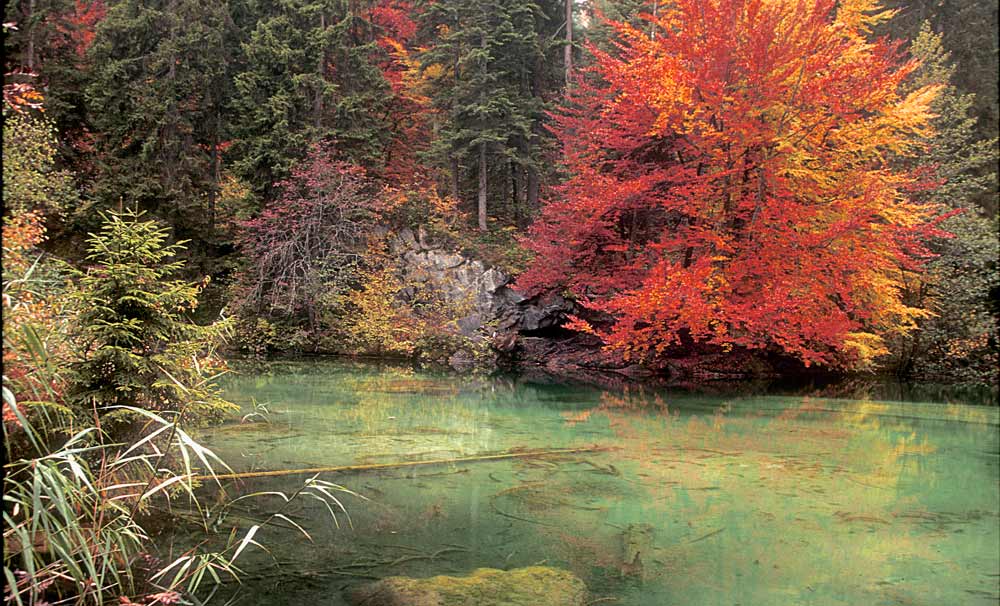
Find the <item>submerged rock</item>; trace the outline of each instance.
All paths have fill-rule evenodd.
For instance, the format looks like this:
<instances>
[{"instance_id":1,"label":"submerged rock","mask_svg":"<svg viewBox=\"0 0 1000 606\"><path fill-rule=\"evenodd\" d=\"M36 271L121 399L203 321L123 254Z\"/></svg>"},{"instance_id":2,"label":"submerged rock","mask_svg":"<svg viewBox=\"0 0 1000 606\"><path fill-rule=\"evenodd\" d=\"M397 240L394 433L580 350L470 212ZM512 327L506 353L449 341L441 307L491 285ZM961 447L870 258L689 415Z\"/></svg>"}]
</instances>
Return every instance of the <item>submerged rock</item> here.
<instances>
[{"instance_id":1,"label":"submerged rock","mask_svg":"<svg viewBox=\"0 0 1000 606\"><path fill-rule=\"evenodd\" d=\"M570 572L554 568L537 566L506 571L486 568L478 569L464 577L442 576L420 579L405 577L391 577L365 585L351 592L349 602L355 606L584 606L586 597L586 589L584 583Z\"/></svg>"},{"instance_id":2,"label":"submerged rock","mask_svg":"<svg viewBox=\"0 0 1000 606\"><path fill-rule=\"evenodd\" d=\"M655 530L651 524L629 524L623 534L623 560L620 570L622 578L631 577L645 580L645 573L643 561L643 555L648 557L651 549Z\"/></svg>"}]
</instances>

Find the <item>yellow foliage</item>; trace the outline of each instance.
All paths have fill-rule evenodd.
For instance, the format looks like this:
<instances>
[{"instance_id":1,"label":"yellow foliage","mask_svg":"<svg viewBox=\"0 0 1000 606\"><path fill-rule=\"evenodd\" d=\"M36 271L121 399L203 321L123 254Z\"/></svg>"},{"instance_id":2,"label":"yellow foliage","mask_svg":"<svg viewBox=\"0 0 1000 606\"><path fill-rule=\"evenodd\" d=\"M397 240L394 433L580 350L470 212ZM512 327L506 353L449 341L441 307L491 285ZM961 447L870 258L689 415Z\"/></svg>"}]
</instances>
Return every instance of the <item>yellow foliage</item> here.
<instances>
[{"instance_id":1,"label":"yellow foliage","mask_svg":"<svg viewBox=\"0 0 1000 606\"><path fill-rule=\"evenodd\" d=\"M887 355L889 352L882 337L872 333L864 332L852 332L847 335L843 344L843 348L844 352L856 357L855 367L859 370L869 370L873 368L875 360L880 356Z\"/></svg>"},{"instance_id":2,"label":"yellow foliage","mask_svg":"<svg viewBox=\"0 0 1000 606\"><path fill-rule=\"evenodd\" d=\"M424 330L423 322L414 315L408 307L398 303L398 296L404 286L391 268L384 268L367 273L362 279L364 286L349 293L346 298L348 303L354 308L354 316L348 325L346 330L355 347L367 353L409 355L414 353L416 340Z\"/></svg>"},{"instance_id":3,"label":"yellow foliage","mask_svg":"<svg viewBox=\"0 0 1000 606\"><path fill-rule=\"evenodd\" d=\"M892 18L899 11L891 10L883 10L881 3L877 0L840 0L834 25L844 27L849 31L859 31L871 34L874 27Z\"/></svg>"}]
</instances>

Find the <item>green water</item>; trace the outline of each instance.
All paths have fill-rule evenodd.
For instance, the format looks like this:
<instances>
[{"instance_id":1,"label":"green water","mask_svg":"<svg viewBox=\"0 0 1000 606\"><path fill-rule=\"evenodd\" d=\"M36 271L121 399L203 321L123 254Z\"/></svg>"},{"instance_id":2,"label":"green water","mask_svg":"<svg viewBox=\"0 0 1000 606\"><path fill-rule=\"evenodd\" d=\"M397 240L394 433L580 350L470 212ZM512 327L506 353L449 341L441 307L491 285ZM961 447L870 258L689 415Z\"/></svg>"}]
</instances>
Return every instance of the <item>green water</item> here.
<instances>
[{"instance_id":1,"label":"green water","mask_svg":"<svg viewBox=\"0 0 1000 606\"><path fill-rule=\"evenodd\" d=\"M337 529L324 505L314 500L297 504L287 513L311 532L313 543L292 530L270 529L258 536L271 552L255 551L242 563L250 578L239 588L224 588L240 604L344 604L343 591L371 576L462 574L478 567L513 568L543 563L573 571L587 584L593 604L645 606L762 605L996 604L1000 597L1000 486L1000 409L956 402L907 402L796 395L715 396L641 388L605 390L575 385L542 385L514 379L468 378L381 366L318 362L273 365L267 373L233 376L227 384L227 395L248 410L253 400L269 403L271 424L208 430L201 438L237 470L267 470L459 458L520 448L606 447L610 450L553 457L439 465L324 476L370 499L342 495L350 520L341 513ZM295 490L303 476L252 480L229 490ZM628 542L641 553L638 562L625 562ZM273 502L245 512L248 524Z\"/></svg>"}]
</instances>

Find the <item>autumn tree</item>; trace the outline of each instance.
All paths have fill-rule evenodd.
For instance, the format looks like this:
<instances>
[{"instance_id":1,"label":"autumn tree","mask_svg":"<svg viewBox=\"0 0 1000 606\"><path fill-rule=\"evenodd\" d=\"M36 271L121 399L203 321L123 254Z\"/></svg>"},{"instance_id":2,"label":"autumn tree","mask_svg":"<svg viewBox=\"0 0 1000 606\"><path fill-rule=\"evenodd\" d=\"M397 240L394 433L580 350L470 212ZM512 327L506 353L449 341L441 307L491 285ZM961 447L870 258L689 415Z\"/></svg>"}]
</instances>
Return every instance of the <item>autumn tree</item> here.
<instances>
[{"instance_id":1,"label":"autumn tree","mask_svg":"<svg viewBox=\"0 0 1000 606\"><path fill-rule=\"evenodd\" d=\"M60 214L73 206L79 196L73 187L73 177L68 171L57 169L56 162L58 143L53 123L41 113L18 110L4 102L3 169L3 206L5 215L17 216L32 211L53 215Z\"/></svg>"},{"instance_id":2,"label":"autumn tree","mask_svg":"<svg viewBox=\"0 0 1000 606\"><path fill-rule=\"evenodd\" d=\"M235 298L240 316L269 318L304 327L313 337L322 327L325 313L358 282L358 277L364 268L364 258L377 216L379 198L361 167L337 159L330 147L315 145L302 165L294 170L290 178L277 184L278 198L264 209L259 216L244 223L238 242L248 262L238 276Z\"/></svg>"},{"instance_id":3,"label":"autumn tree","mask_svg":"<svg viewBox=\"0 0 1000 606\"><path fill-rule=\"evenodd\" d=\"M929 106L940 87L931 84L901 96L900 85L918 65L902 58L898 45L884 38L870 40L871 28L890 16L871 1L681 0L664 6L640 29L627 23L613 23L620 51L591 50L595 57L586 82L572 91L570 107L558 116L557 127L571 176L553 195L530 235L537 262L518 282L524 290L565 289L587 307L610 313L618 320L609 331L577 321L573 327L598 331L609 345L634 358L677 355L695 346L769 351L794 356L807 365L862 365L885 351L885 336L912 329L924 312L902 303L903 276L917 269L925 251L921 238L932 231L936 209L913 200L913 192L925 186L918 175L892 168L886 159L921 152L920 137L931 136Z\"/></svg>"},{"instance_id":4,"label":"autumn tree","mask_svg":"<svg viewBox=\"0 0 1000 606\"><path fill-rule=\"evenodd\" d=\"M375 168L381 178L396 187L421 187L429 184L432 175L423 159L431 144L433 112L430 99L431 89L429 81L421 72L414 6L407 0L381 0L371 12L371 21L374 27L379 52L375 62L391 90L385 109L387 136L383 144L381 162Z\"/></svg>"},{"instance_id":5,"label":"autumn tree","mask_svg":"<svg viewBox=\"0 0 1000 606\"><path fill-rule=\"evenodd\" d=\"M54 161L58 144L52 123L30 107L11 105L5 98L3 106L3 230L2 277L3 367L4 383L21 402L55 402L61 405L66 385L64 360L70 355L68 334L74 320L64 291L68 276L66 264L42 252L41 247L47 240L45 221L60 214L77 201L70 172L56 168ZM26 95L29 105L40 104L43 100L22 89L12 95L16 99ZM4 422L11 420L12 412L5 405Z\"/></svg>"},{"instance_id":6,"label":"autumn tree","mask_svg":"<svg viewBox=\"0 0 1000 606\"><path fill-rule=\"evenodd\" d=\"M8 3L5 18L5 65L8 76L21 72L12 79L26 79L38 90L44 92L46 113L56 126L63 138L61 153L64 159L83 162L81 155L89 153L90 135L88 131L85 90L90 73L90 63L87 57L87 51L93 42L97 26L106 14L105 2L101 0L15 0Z\"/></svg>"}]
</instances>

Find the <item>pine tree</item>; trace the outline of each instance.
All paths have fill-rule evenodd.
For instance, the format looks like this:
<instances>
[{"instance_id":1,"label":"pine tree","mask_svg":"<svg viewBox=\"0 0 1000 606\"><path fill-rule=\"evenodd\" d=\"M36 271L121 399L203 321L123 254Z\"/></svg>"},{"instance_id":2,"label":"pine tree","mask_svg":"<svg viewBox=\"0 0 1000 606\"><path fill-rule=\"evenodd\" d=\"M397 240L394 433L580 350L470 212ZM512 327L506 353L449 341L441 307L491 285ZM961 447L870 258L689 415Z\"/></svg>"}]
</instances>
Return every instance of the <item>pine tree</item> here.
<instances>
[{"instance_id":1,"label":"pine tree","mask_svg":"<svg viewBox=\"0 0 1000 606\"><path fill-rule=\"evenodd\" d=\"M386 118L390 87L375 63L383 51L376 44L374 27L367 17L365 7L335 0L294 0L269 6L265 11L255 4L248 7L245 40L242 45L242 66L234 80L236 91L231 107L239 119L234 129L236 140L232 154L235 172L267 198L272 197L274 183L287 177L296 161L304 157L310 144L322 140L336 141L338 149L351 160L370 167L381 162L381 153L390 135Z\"/></svg>"},{"instance_id":2,"label":"pine tree","mask_svg":"<svg viewBox=\"0 0 1000 606\"><path fill-rule=\"evenodd\" d=\"M167 244L168 230L153 221L143 220L144 212L126 211L105 213L100 231L90 235L88 260L92 265L81 278L74 296L80 307L78 319L81 341L88 345L81 360L74 365L73 399L82 409L123 416L115 407L128 406L151 410L183 410L187 419L193 421L217 420L233 406L222 399L208 375L213 366L213 359L207 352L219 326L201 327L191 322L186 315L195 309L201 285L171 278L184 267L182 261L172 260L183 248L183 243Z\"/></svg>"},{"instance_id":3,"label":"pine tree","mask_svg":"<svg viewBox=\"0 0 1000 606\"><path fill-rule=\"evenodd\" d=\"M885 7L896 11L894 18L879 29L900 40L915 40L925 23L929 22L933 30L939 32L943 49L948 52L955 67L951 82L959 91L974 93L972 112L977 119L975 127L977 139L990 139L997 136L1000 113L997 82L998 62L998 3L994 0L886 0ZM995 196L978 200L991 212L997 213L997 200Z\"/></svg>"},{"instance_id":4,"label":"pine tree","mask_svg":"<svg viewBox=\"0 0 1000 606\"><path fill-rule=\"evenodd\" d=\"M124 195L180 228L203 233L206 219L212 224L214 193L218 187L217 147L222 136L222 116L228 67L226 38L229 20L226 3L185 0L124 0L113 5L99 27L89 55L95 69L87 90L87 101L92 123L98 134L98 171L95 190L96 200L105 208L112 207Z\"/></svg>"},{"instance_id":5,"label":"pine tree","mask_svg":"<svg viewBox=\"0 0 1000 606\"><path fill-rule=\"evenodd\" d=\"M421 58L425 70L436 74L434 103L442 117L431 153L437 165L451 172L452 194L461 198L461 168L469 165L476 177L478 226L482 231L488 228L489 201L505 190L505 185L490 187L490 166L501 166L500 178L492 181L505 184L513 166L527 174L520 187L524 198L536 197L540 157L538 125L545 109L543 98L546 86L543 76L544 63L549 46L543 33L547 17L540 3L521 0L490 2L483 0L444 0L427 5L421 19L424 30L436 34L433 44Z\"/></svg>"}]
</instances>

